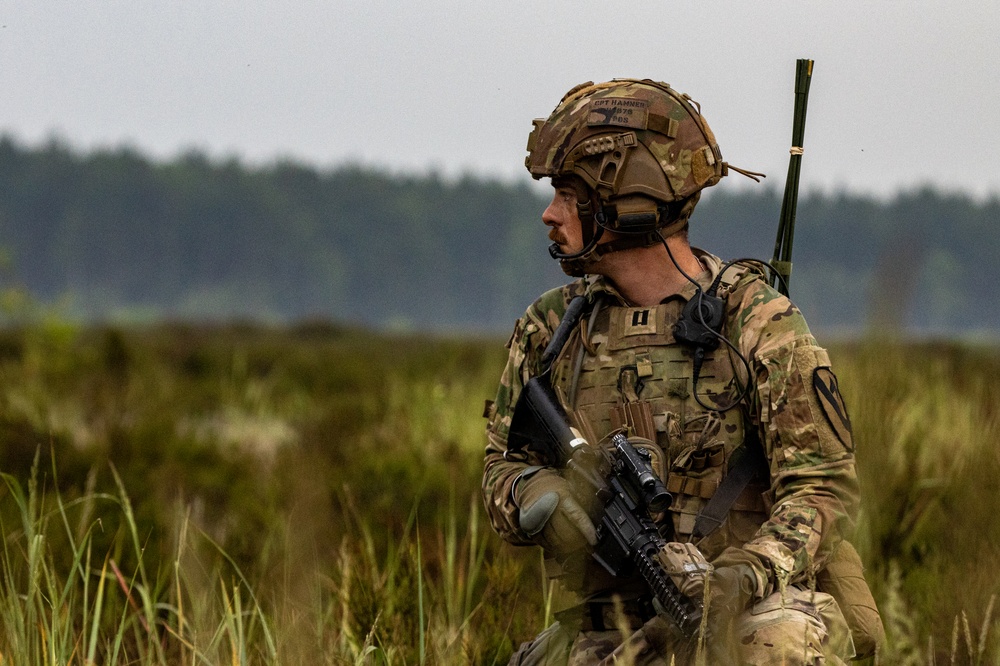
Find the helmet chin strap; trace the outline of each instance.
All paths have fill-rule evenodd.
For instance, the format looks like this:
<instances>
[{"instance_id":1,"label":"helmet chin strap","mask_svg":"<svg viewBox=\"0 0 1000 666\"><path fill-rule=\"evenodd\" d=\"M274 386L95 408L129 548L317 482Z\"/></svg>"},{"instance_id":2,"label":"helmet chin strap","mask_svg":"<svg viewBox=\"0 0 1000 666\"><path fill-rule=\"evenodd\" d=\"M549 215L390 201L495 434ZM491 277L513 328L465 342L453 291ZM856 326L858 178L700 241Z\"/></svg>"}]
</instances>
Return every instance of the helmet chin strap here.
<instances>
[{"instance_id":1,"label":"helmet chin strap","mask_svg":"<svg viewBox=\"0 0 1000 666\"><path fill-rule=\"evenodd\" d=\"M670 236L686 226L693 206L686 206L687 210L670 223L661 228L657 226L647 231L624 235L603 244L599 243L605 233L607 220L604 208L598 204L596 215L592 200L588 199L584 204L577 203L578 212L584 237L590 236L581 250L573 253L562 253L557 243L552 243L548 249L550 256L559 261L562 270L571 277L581 277L592 271L594 264L610 253L627 249L652 246L661 242L661 235ZM657 208L657 220L669 214L669 210L665 205Z\"/></svg>"},{"instance_id":2,"label":"helmet chin strap","mask_svg":"<svg viewBox=\"0 0 1000 666\"><path fill-rule=\"evenodd\" d=\"M647 247L659 242L659 237L655 231L647 233L623 236L603 244L597 244L603 232L603 228L600 228L591 244L579 252L571 254L558 253L558 244L552 244L549 248L550 255L559 260L561 267L566 274L572 277L581 277L588 273L592 273L595 264L608 254L622 250L640 247Z\"/></svg>"},{"instance_id":3,"label":"helmet chin strap","mask_svg":"<svg viewBox=\"0 0 1000 666\"><path fill-rule=\"evenodd\" d=\"M599 260L603 253L598 253L598 244L605 232L605 227L597 222L604 216L604 212L596 195L574 178L571 182L577 193L576 205L584 246L581 250L571 253L561 252L558 243L552 243L548 249L550 256L559 261L564 272L573 277L582 277L586 272L585 268L594 261ZM597 254L596 258L592 255Z\"/></svg>"}]
</instances>

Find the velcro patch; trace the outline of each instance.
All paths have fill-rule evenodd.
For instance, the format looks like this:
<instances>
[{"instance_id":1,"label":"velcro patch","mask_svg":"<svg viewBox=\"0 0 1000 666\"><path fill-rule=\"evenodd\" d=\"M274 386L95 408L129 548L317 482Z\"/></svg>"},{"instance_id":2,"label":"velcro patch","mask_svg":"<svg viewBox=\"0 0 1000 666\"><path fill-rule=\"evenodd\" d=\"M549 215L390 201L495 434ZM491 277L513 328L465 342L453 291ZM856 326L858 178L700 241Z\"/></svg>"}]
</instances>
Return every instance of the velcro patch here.
<instances>
[{"instance_id":1,"label":"velcro patch","mask_svg":"<svg viewBox=\"0 0 1000 666\"><path fill-rule=\"evenodd\" d=\"M852 435L852 428L845 404L839 390L837 378L829 368L821 367L814 370L813 377L813 384L819 404L831 428L841 442L849 451L853 451L854 447Z\"/></svg>"},{"instance_id":2,"label":"velcro patch","mask_svg":"<svg viewBox=\"0 0 1000 666\"><path fill-rule=\"evenodd\" d=\"M589 103L587 122L588 126L613 126L626 127L634 129L647 129L649 101L630 98L615 98L609 97L594 100Z\"/></svg>"},{"instance_id":3,"label":"velcro patch","mask_svg":"<svg viewBox=\"0 0 1000 666\"><path fill-rule=\"evenodd\" d=\"M625 336L649 334L655 334L657 331L657 313L655 308L639 308L637 309L628 309L625 314Z\"/></svg>"}]
</instances>

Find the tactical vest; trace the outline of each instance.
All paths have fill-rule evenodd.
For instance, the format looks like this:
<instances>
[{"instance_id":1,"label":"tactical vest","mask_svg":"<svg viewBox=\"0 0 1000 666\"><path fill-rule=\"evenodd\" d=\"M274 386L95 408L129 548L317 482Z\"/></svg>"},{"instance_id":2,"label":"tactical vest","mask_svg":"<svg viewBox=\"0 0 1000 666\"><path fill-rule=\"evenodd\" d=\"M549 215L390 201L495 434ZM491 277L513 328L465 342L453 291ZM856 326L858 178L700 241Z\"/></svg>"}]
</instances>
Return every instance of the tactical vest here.
<instances>
[{"instance_id":1,"label":"tactical vest","mask_svg":"<svg viewBox=\"0 0 1000 666\"><path fill-rule=\"evenodd\" d=\"M722 411L704 408L693 395L693 352L689 346L676 342L672 331L685 303L680 297L652 307L628 307L610 303L607 297L595 305L597 311L590 319L585 317L552 365L552 384L575 424L589 441L603 446L614 432L627 428L631 436L648 439L654 466L674 498L668 513L657 518L663 532L676 541L690 541L696 517L718 488L733 452L743 443L747 428L755 428L744 403ZM768 488L752 484L738 497L725 524L698 545L709 560L729 546L740 546L752 538L769 514L763 494ZM748 379L742 363L723 344L716 350L707 353L698 377L697 390L701 403L722 408L733 404ZM734 267L723 276L719 295L725 299L736 282L747 272L746 267Z\"/></svg>"},{"instance_id":2,"label":"tactical vest","mask_svg":"<svg viewBox=\"0 0 1000 666\"><path fill-rule=\"evenodd\" d=\"M696 519L725 476L731 458L751 429L758 428L756 416L746 401L727 410L748 380L741 362L723 345L707 354L698 377L697 390L700 402L720 409L707 409L694 398L693 350L674 339L673 329L686 303L679 297L653 307L626 307L598 299L594 316L583 318L552 364L551 383L574 424L589 442L607 446L611 435L625 428L631 436L645 439L655 467L674 498L667 512L655 518L665 539L690 542ZM848 622L859 657L872 655L885 638L875 601L864 579L861 561L850 542L842 542L817 578L818 589L832 593ZM771 499L765 480L750 483L734 503L723 525L697 544L709 561L715 559L726 547L742 547L769 518ZM623 599L646 593L642 580L614 580L589 557L563 562L545 560L548 575L561 578L565 590L590 600L612 593ZM747 266L736 265L723 274L718 295L726 301L733 287L747 273ZM726 313L734 312L727 301Z\"/></svg>"}]
</instances>

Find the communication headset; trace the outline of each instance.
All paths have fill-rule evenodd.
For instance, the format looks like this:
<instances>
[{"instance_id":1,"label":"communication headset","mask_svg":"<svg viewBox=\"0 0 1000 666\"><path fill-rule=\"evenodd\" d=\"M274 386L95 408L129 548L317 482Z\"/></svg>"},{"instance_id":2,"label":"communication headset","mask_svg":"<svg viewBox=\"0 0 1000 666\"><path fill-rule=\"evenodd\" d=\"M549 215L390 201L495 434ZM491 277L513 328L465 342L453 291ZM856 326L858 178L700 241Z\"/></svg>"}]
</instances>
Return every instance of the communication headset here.
<instances>
[{"instance_id":1,"label":"communication headset","mask_svg":"<svg viewBox=\"0 0 1000 666\"><path fill-rule=\"evenodd\" d=\"M606 228L622 234L622 238L613 242L628 241L622 247L631 247L648 245L657 240L662 243L671 261L680 274L695 286L696 292L685 305L673 330L674 340L693 348L692 393L700 406L711 411L725 412L741 403L749 391L749 380L752 372L749 362L721 331L725 317L725 300L718 296L722 276L727 269L742 259L726 263L707 290L680 267L665 238L687 225L687 217L680 214L685 202L675 202L670 204L658 204L654 212L641 211L621 214L611 205L600 207L594 217L599 229L595 236L595 243ZM706 353L717 349L723 342L740 360L746 370L748 380L731 403L723 406L705 404L697 392L697 386ZM660 223L662 219L672 220L661 228Z\"/></svg>"},{"instance_id":2,"label":"communication headset","mask_svg":"<svg viewBox=\"0 0 1000 666\"><path fill-rule=\"evenodd\" d=\"M740 404L749 392L752 370L748 361L722 332L726 303L718 294L723 274L736 263L751 262L768 267L774 275L778 273L769 263L754 259L740 258L725 263L707 290L680 267L665 238L687 225L687 217L681 214L685 202L659 203L654 212L649 210L624 212L611 203L602 205L595 195L581 201L578 197L577 208L584 234L592 236L585 241L583 250L573 253L562 253L556 243L549 246L549 254L560 261L575 261L589 254L595 259L614 251L634 247L648 246L658 241L663 245L671 261L682 276L695 286L695 294L688 300L673 330L674 340L693 348L692 393L700 406L709 411L725 412ZM705 404L697 392L697 385L706 354L719 348L720 344L725 344L744 366L748 380L731 403L723 406ZM606 230L616 231L621 237L605 244L597 245ZM661 227L659 221L664 219L672 221Z\"/></svg>"}]
</instances>

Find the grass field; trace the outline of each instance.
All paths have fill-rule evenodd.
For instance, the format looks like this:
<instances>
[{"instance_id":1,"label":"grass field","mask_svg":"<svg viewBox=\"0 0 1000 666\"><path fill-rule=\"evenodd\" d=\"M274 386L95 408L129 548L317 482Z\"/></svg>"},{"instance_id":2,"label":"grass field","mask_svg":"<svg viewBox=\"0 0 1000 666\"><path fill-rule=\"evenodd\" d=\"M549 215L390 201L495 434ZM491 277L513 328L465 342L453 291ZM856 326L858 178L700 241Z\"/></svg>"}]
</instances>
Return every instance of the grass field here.
<instances>
[{"instance_id":1,"label":"grass field","mask_svg":"<svg viewBox=\"0 0 1000 666\"><path fill-rule=\"evenodd\" d=\"M217 328L83 329L52 323L0 333L0 471L0 518L4 542L0 591L0 664L344 664L365 663L418 664L505 663L515 645L545 626L548 602L537 551L503 545L486 523L479 498L484 398L492 397L504 357L501 341L378 337L319 324L279 330L237 325ZM906 345L874 342L831 349L854 424L865 501L856 539L889 632L881 664L1000 664L1000 636L992 610L1000 565L1000 453L999 351L947 344Z\"/></svg>"}]
</instances>

